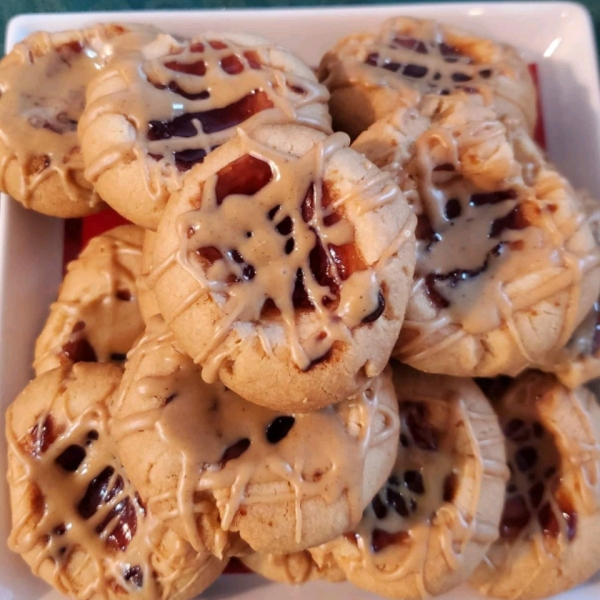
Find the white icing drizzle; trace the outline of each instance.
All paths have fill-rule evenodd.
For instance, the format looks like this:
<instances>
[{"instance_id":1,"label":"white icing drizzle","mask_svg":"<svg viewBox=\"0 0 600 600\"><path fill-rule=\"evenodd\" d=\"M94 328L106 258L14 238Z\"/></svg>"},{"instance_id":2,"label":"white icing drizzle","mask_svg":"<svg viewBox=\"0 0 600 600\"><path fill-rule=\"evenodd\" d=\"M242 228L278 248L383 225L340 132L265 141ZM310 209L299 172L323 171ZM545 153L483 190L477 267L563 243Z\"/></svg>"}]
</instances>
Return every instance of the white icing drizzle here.
<instances>
[{"instance_id":1,"label":"white icing drizzle","mask_svg":"<svg viewBox=\"0 0 600 600\"><path fill-rule=\"evenodd\" d=\"M136 281L140 271L142 248L142 232L133 230L134 226L123 226L92 238L79 257L68 265L66 277L56 302L51 305L51 315L37 342L33 366L37 374L56 367L77 355L77 346L84 340L90 345L98 362L122 362L136 339L143 331L144 326L138 307Z\"/></svg>"},{"instance_id":2,"label":"white icing drizzle","mask_svg":"<svg viewBox=\"0 0 600 600\"><path fill-rule=\"evenodd\" d=\"M372 380L352 399L316 412L282 416L272 411L247 402L220 384L211 385L204 383L191 359L178 351L173 337L167 331L161 318L157 316L150 320L148 331L128 357L130 366L157 353L166 375L160 376L133 373L132 380L121 390L120 397L114 408L115 417L111 433L119 440L139 431L155 431L159 439L181 464L181 476L176 484L162 494L149 498L149 508L162 518L182 517L186 530L186 536L198 550L205 546L197 530L196 515L207 509L196 503L197 493L211 493L218 504L223 530L236 530L244 514L243 505L294 501L296 542L301 544L303 531L302 502L320 495L328 505L347 497L351 522L357 522L367 501L363 496L363 469L368 452L397 436L399 424L393 401L380 402L380 395L390 395L391 385L388 373ZM131 412L127 407L131 395L146 399L173 398L162 407ZM287 421L287 433L275 442L269 440L266 432L278 417ZM162 516L156 503L175 496L176 512Z\"/></svg>"},{"instance_id":3,"label":"white icing drizzle","mask_svg":"<svg viewBox=\"0 0 600 600\"><path fill-rule=\"evenodd\" d=\"M115 598L118 592L141 598L168 600L178 590L191 588L209 564L209 555L193 554L188 544L167 530L144 506L124 473L108 430L109 415L104 400L94 403L81 413L70 406L69 378L48 400L46 409L36 417L26 435L17 439L11 424L12 414L9 408L6 430L9 448L9 479L20 508L13 511L22 516L14 523L8 544L13 551L26 555L35 575L44 572L46 579L51 565L50 582L62 593L86 600ZM74 445L83 450L85 454L76 470L62 467L59 462L72 463ZM165 555L165 536L172 538ZM30 510L21 510L30 504Z\"/></svg>"},{"instance_id":4,"label":"white icing drizzle","mask_svg":"<svg viewBox=\"0 0 600 600\"><path fill-rule=\"evenodd\" d=\"M86 164L86 177L94 183L107 171L127 157L142 160L147 194L156 202L165 202L171 192L181 186L183 172L234 135L238 126L248 129L260 124L298 122L329 133L331 129L325 108L328 97L327 89L317 83L308 70L302 75L291 72L295 59L287 54L288 66L281 66L282 58L276 55L287 53L262 39L254 46L236 42L233 34L206 34L183 42L162 33L152 42L141 48L134 48L112 60L108 68L92 82L88 91L88 105L81 121L81 132L100 117L123 114L131 126L131 134L127 140L107 147Z\"/></svg>"}]
</instances>

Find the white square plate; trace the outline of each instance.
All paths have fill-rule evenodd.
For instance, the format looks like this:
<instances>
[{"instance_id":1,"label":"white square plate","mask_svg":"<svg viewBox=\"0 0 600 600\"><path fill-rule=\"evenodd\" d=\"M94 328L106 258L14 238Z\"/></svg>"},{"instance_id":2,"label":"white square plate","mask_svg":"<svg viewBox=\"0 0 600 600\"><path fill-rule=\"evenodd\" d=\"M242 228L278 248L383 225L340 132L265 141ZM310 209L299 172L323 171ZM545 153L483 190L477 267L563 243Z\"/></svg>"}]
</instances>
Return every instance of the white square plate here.
<instances>
[{"instance_id":1,"label":"white square plate","mask_svg":"<svg viewBox=\"0 0 600 600\"><path fill-rule=\"evenodd\" d=\"M10 21L7 32L7 49L35 30L53 31L88 26L101 21L115 21L153 23L171 33L188 36L203 30L246 31L265 35L295 51L311 65L316 65L324 51L341 36L364 29L377 27L388 16L403 14L438 19L514 45L521 50L525 59L538 65L547 144L550 157L573 182L600 197L600 103L595 44L589 15L581 6L570 3L504 3L498 4L440 4L285 10L93 13L20 16ZM63 231L62 221L38 215L3 197L0 206L0 429L4 432L4 410L31 377L31 363L34 341L43 323L60 279ZM282 598L367 600L373 596L344 584L311 583L299 588L283 587L250 575L230 575L221 578L203 597L208 599L277 600ZM5 477L0 478L0 600L57 600L61 597L31 575L24 562L6 549L10 518ZM592 582L561 596L559 600L598 600L600 596L600 574ZM480 597L466 586L444 596L443 600L476 600ZM2 435L0 443L0 473L6 473L6 446Z\"/></svg>"}]
</instances>

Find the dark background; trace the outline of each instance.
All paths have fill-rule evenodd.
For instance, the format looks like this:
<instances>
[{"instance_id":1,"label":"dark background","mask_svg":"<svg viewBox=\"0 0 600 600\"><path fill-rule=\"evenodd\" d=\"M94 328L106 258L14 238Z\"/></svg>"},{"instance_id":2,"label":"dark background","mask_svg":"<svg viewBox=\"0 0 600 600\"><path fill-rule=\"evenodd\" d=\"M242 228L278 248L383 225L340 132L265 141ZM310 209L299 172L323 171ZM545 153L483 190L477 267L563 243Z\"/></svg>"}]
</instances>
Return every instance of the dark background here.
<instances>
[{"instance_id":1,"label":"dark background","mask_svg":"<svg viewBox=\"0 0 600 600\"><path fill-rule=\"evenodd\" d=\"M18 14L36 12L76 12L92 10L97 11L154 9L197 9L273 7L298 6L320 6L374 4L399 4L398 13L402 12L401 5L409 2L378 0L371 2L364 0L0 0L0 55L4 45L4 35L6 26L10 18ZM586 0L581 3L586 5L594 20L597 41L600 37L600 0Z\"/></svg>"}]
</instances>

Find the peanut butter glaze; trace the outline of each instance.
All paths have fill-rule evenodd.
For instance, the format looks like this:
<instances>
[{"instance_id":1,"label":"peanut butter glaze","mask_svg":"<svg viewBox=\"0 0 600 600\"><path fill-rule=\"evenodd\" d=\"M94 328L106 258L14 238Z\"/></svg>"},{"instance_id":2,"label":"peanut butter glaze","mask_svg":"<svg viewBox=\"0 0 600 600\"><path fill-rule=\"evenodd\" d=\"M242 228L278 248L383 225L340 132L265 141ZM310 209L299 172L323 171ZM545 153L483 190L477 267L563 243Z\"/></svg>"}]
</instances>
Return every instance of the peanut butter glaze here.
<instances>
[{"instance_id":1,"label":"peanut butter glaze","mask_svg":"<svg viewBox=\"0 0 600 600\"><path fill-rule=\"evenodd\" d=\"M520 127L498 121L493 113L480 104L469 106L459 99L443 99L427 96L417 112L410 109L400 110L381 125L357 139L354 145L381 167L395 174L402 187L416 187L411 197L419 220L417 254L413 299L421 307L430 304L436 317L421 320L409 316L404 324L406 336L399 355L412 361L425 360L464 336L482 336L506 327L524 363L532 363L541 358L530 353L516 323L519 313L566 291L571 297L564 307L566 315L547 349L559 348L565 344L581 317L580 284L591 271L597 272L600 259L578 197L565 179L549 167L539 150ZM377 138L384 131L400 148L386 153L377 147ZM420 307L416 312L430 312ZM449 335L439 335L445 328Z\"/></svg>"},{"instance_id":2,"label":"peanut butter glaze","mask_svg":"<svg viewBox=\"0 0 600 600\"><path fill-rule=\"evenodd\" d=\"M385 487L376 495L366 510L357 534L364 538L364 543L369 545L370 551L376 553L383 551L389 544L409 542L411 528L421 522L429 522L445 502L451 503L454 499L451 482L457 478L454 461L454 438L452 424L448 423L446 432L435 427L431 422L427 404L400 400L401 425L400 432L400 448L395 465Z\"/></svg>"},{"instance_id":3,"label":"peanut butter glaze","mask_svg":"<svg viewBox=\"0 0 600 600\"><path fill-rule=\"evenodd\" d=\"M423 94L437 94L445 96L457 93L483 95L489 105L495 103L501 117L506 111L532 127L535 122L534 92L525 64L511 48L447 27L433 21L400 17L388 19L377 34L359 34L345 39L323 58L320 68L320 78L332 93L336 90L357 84L370 88L382 87L398 93L400 103L415 104Z\"/></svg>"},{"instance_id":4,"label":"peanut butter glaze","mask_svg":"<svg viewBox=\"0 0 600 600\"><path fill-rule=\"evenodd\" d=\"M473 530L466 514L462 514L455 502L462 472L461 458L457 451L456 431L460 423L467 424L466 418L477 418L473 413L466 417L464 408L458 400L447 404L445 418L440 413L439 400L435 401L438 405L435 410L435 422L431 421L433 414L428 408L429 401L422 398L415 400L400 400L401 428L399 453L393 470L386 485L375 497L365 512L355 535L358 544L362 551L377 555L391 545L405 545L415 561L423 560L429 527L438 522L454 523L454 528L465 528L462 535L464 545L474 536L482 540L495 538L494 524L478 523ZM505 464L483 460L473 486L481 485L481 478L491 475L503 477L506 469ZM451 552L455 553L451 562L460 562L461 553L453 543ZM410 570L410 565L403 565L396 576L401 577ZM456 535L456 530L452 529L447 535ZM475 494L471 502L478 502Z\"/></svg>"},{"instance_id":5,"label":"peanut butter glaze","mask_svg":"<svg viewBox=\"0 0 600 600\"><path fill-rule=\"evenodd\" d=\"M101 365L96 370L66 371L64 383L53 389L53 376L48 377L48 402L45 410L31 419L32 425L23 436L17 437L13 425L23 418L9 409L7 417L7 434L9 446L9 478L13 494L13 528L9 541L10 549L25 556L35 574L43 576L62 593L79 598L115 598L130 594L134 597L167 600L185 586L192 586L209 562L208 555L196 555L187 544L165 528L151 515L126 476L117 455L115 445L108 433L108 414L106 403L119 384L117 367ZM72 381L82 377L88 378L92 391L95 385L109 395L88 403L72 396ZM169 554L164 554L166 538ZM105 381L93 381L95 377Z\"/></svg>"},{"instance_id":6,"label":"peanut butter glaze","mask_svg":"<svg viewBox=\"0 0 600 600\"><path fill-rule=\"evenodd\" d=\"M595 571L594 564L586 565L585 560L597 545L597 518L600 495L600 453L598 420L600 415L596 398L588 389L567 390L553 376L534 371L527 371L507 386L499 385L499 398L494 402L505 436L511 475L506 488L505 505L500 526L500 537L491 547L484 562L477 568L472 581L483 593L507 597L503 589L510 590L510 597L544 597L576 585Z\"/></svg>"},{"instance_id":7,"label":"peanut butter glaze","mask_svg":"<svg viewBox=\"0 0 600 600\"><path fill-rule=\"evenodd\" d=\"M537 421L527 421L521 418L504 415L501 421L506 438L507 452L511 474L507 487L506 501L500 528L501 538L510 542L522 536L531 536L541 531L544 536L555 538L562 533L569 542L575 538L577 531L577 515L570 500L563 491L561 495L556 494L560 478L560 456L550 433Z\"/></svg>"},{"instance_id":8,"label":"peanut butter glaze","mask_svg":"<svg viewBox=\"0 0 600 600\"><path fill-rule=\"evenodd\" d=\"M488 191L465 174L461 159L468 160L468 147L479 144L502 145L505 133L499 123L482 122L464 132L465 138L443 130L431 129L416 142L419 185L424 211L436 235L435 240L421 239L417 246L417 285L424 285L433 304L446 311L452 322L460 322L466 332L473 334L485 333L512 319L514 312L581 280L582 274L599 263L597 248L589 256L578 256L570 252L568 240L584 225L584 216L573 211L558 227L553 221L557 206L556 197L565 183L557 174L545 172L541 157L534 149L530 156L531 163L522 165L522 172L497 184L497 190ZM575 324L577 304L574 300L566 320L562 341ZM457 154L460 158L455 171L435 171L438 166L448 164ZM533 267L540 273L535 288L527 284L528 272ZM524 180L529 169L537 174L533 188ZM446 208L452 203L461 208L450 216ZM436 140L434 151L427 150L427 138ZM517 297L523 286L529 288L526 296Z\"/></svg>"},{"instance_id":9,"label":"peanut butter glaze","mask_svg":"<svg viewBox=\"0 0 600 600\"><path fill-rule=\"evenodd\" d=\"M158 315L149 321L148 331L131 353L120 396L112 409L115 415L112 432L120 444L136 432L153 432L179 479L155 483L161 488L148 499L150 509L163 519L176 518L183 519L187 537L198 550L205 545L197 529L196 517L215 502L221 515L220 526L223 530L241 530L244 517L254 504L293 502L296 543L301 544L303 537L303 503L318 496L328 505L347 498L350 522L357 522L367 501L363 471L370 451L393 441L398 432L398 421L389 373L373 380L354 398L323 410L305 414L282 415L246 401L220 384L205 384L191 359L177 350L176 343ZM161 376L152 375L149 365L158 360L161 365ZM170 507L171 514L164 514L164 506Z\"/></svg>"},{"instance_id":10,"label":"peanut butter glaze","mask_svg":"<svg viewBox=\"0 0 600 600\"><path fill-rule=\"evenodd\" d=\"M50 317L36 344L34 368L38 374L55 367L65 361L78 362L115 362L122 363L137 337L143 332L144 326L138 305L136 279L140 275L143 231L135 226L129 225L117 228L92 239L77 259L69 264L57 301L52 304Z\"/></svg>"},{"instance_id":11,"label":"peanut butter glaze","mask_svg":"<svg viewBox=\"0 0 600 600\"><path fill-rule=\"evenodd\" d=\"M261 123L298 122L329 132L330 126L325 108L328 97L327 90L318 84L309 71L294 69L294 60L263 38L225 34L207 34L182 43L169 35L159 35L154 42L111 61L110 67L93 82L88 93L90 103L82 120L81 131L100 116L125 115L132 133L118 143L106 146L102 152L87 163L86 177L94 183L104 173L125 158L143 160L147 192L154 201L166 202L169 192L181 186L182 173L203 160L205 156L235 134L237 127L251 128Z\"/></svg>"},{"instance_id":12,"label":"peanut butter glaze","mask_svg":"<svg viewBox=\"0 0 600 600\"><path fill-rule=\"evenodd\" d=\"M403 395L401 376L395 380L399 399L401 423L399 448L396 462L388 480L365 510L359 526L342 540L336 540L311 551L319 565L331 554L337 560L349 579L361 587L389 597L426 597L448 591L448 581L461 582L460 572L466 569L464 577L468 574L475 546L479 546L482 558L487 547L497 536L497 516L483 507L481 486L496 485L500 490L508 475L506 464L497 450L501 437L495 416L482 397L476 402L463 400L455 389L426 394L424 389L418 391L409 383L410 397Z\"/></svg>"},{"instance_id":13,"label":"peanut butter glaze","mask_svg":"<svg viewBox=\"0 0 600 600\"><path fill-rule=\"evenodd\" d=\"M105 46L119 47L114 38L136 36L128 28L118 25L99 25L89 29L52 34L39 32L18 43L0 65L0 140L5 147L0 154L0 189L7 190L7 170L13 161L17 162L21 171L20 188L14 195L28 207L35 189L53 174L59 175L68 199L74 202L87 202L92 208L101 201L90 185L82 181L83 165L77 134L77 126L85 105L85 91L89 82L106 64Z\"/></svg>"},{"instance_id":14,"label":"peanut butter glaze","mask_svg":"<svg viewBox=\"0 0 600 600\"><path fill-rule=\"evenodd\" d=\"M376 264L368 265L356 247L354 226L344 214L344 206L351 198L364 196L364 214L395 201L397 190L393 185L382 186L381 172L374 168L355 191L345 197L332 197L325 171L333 155L349 145L345 134L335 134L317 143L301 157L281 153L240 133L244 151L242 156L206 180L200 191L196 208L178 216L178 229L181 243L177 254L154 266L151 278L159 278L175 259L198 280L198 289L175 310L172 320L208 290L225 315L215 325L206 349L193 359L204 366L203 378L214 382L220 363L227 351L224 342L235 322L257 322L276 318L284 322L294 364L304 372L326 356L336 342L350 342L353 329L378 320L384 311L386 299L378 278L379 268L409 239L414 223L408 222ZM298 331L299 315L310 310L319 322L308 338L301 340Z\"/></svg>"}]
</instances>

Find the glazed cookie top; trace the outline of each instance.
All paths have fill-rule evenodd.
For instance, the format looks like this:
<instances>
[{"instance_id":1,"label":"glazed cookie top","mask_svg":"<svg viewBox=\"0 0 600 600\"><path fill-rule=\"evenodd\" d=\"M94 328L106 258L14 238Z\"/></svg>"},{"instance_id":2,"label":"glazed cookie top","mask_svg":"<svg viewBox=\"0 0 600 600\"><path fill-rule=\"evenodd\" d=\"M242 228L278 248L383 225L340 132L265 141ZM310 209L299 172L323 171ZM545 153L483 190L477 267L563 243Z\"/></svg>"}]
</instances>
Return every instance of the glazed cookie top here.
<instances>
[{"instance_id":1,"label":"glazed cookie top","mask_svg":"<svg viewBox=\"0 0 600 600\"><path fill-rule=\"evenodd\" d=\"M434 528L447 538L447 543L441 543L448 553L448 561L455 571L467 557L466 546L473 541L486 545L496 539L500 504L495 512L490 505L484 508L491 511L482 518L479 500L482 486L492 477L502 483L509 476L503 452L490 451L491 446L498 445L501 435L496 418L488 402L471 380L428 375L402 367L395 371L394 380L400 407L400 446L395 465L385 486L379 491L365 511L359 527L348 538L357 544L363 555L363 566L371 564L373 575L377 572L377 564L386 563L389 559L386 549L398 548L407 553L405 559L395 563L396 574L386 573L385 577L401 579L415 568L423 576L427 547Z\"/></svg>"},{"instance_id":2,"label":"glazed cookie top","mask_svg":"<svg viewBox=\"0 0 600 600\"><path fill-rule=\"evenodd\" d=\"M584 386L570 391L558 382L554 376L534 371L527 371L514 380L493 380L482 386L494 402L506 439L507 459L511 473L506 489L499 538L475 572L471 583L486 595L507 598L547 598L582 583L598 570L598 539L600 496L600 407L594 394Z\"/></svg>"},{"instance_id":3,"label":"glazed cookie top","mask_svg":"<svg viewBox=\"0 0 600 600\"><path fill-rule=\"evenodd\" d=\"M6 190L6 172L12 161L17 160L21 173L19 198L27 207L33 191L53 173L58 173L70 200L87 202L92 208L101 201L91 188L84 193L74 178L74 173L84 169L77 134L77 125L85 106L85 91L88 83L105 64L108 54L113 54L119 43L114 40L120 36L144 38L145 29L126 27L115 23L82 30L57 33L37 32L16 45L0 64L0 138L5 148L0 154L0 188Z\"/></svg>"},{"instance_id":4,"label":"glazed cookie top","mask_svg":"<svg viewBox=\"0 0 600 600\"><path fill-rule=\"evenodd\" d=\"M8 410L6 431L9 447L9 479L13 512L13 528L9 542L11 549L24 555L36 573L41 574L62 592L80 598L115 598L130 594L137 598L184 598L174 593L186 586L192 586L207 562L217 560L204 555L196 555L185 542L166 530L149 512L125 475L109 432L107 403L118 388L122 373L118 366L77 364L48 372L29 385Z\"/></svg>"},{"instance_id":5,"label":"glazed cookie top","mask_svg":"<svg viewBox=\"0 0 600 600\"><path fill-rule=\"evenodd\" d=\"M324 56L319 69L319 77L331 91L357 81L371 87L382 86L400 91L407 102L414 104L421 94L433 94L448 95L458 92L484 95L489 104L500 98L502 105L497 107L501 116L507 113L520 119L532 131L536 120L535 91L527 66L514 49L432 21L405 17L389 18L377 34L366 33L352 35L342 40Z\"/></svg>"},{"instance_id":6,"label":"glazed cookie top","mask_svg":"<svg viewBox=\"0 0 600 600\"><path fill-rule=\"evenodd\" d=\"M164 34L138 51L119 57L91 83L88 92L88 105L79 127L83 135L88 124L106 115L123 115L129 123L122 139L116 139L99 153L87 149L84 137L84 154L86 158L86 177L94 183L104 173L122 161L134 157L145 161L146 190L161 210L171 191L180 187L183 173L235 134L238 127L248 128L267 123L298 122L330 133L331 125L327 109L328 91L317 82L313 72L288 51L278 47L265 38L247 34L209 33L184 42Z\"/></svg>"},{"instance_id":7,"label":"glazed cookie top","mask_svg":"<svg viewBox=\"0 0 600 600\"><path fill-rule=\"evenodd\" d=\"M226 336L243 321L265 326L259 337L267 355L273 354L269 344L281 343L281 336L269 339L269 324L282 323L294 365L303 372L329 357L335 342L350 342L353 330L377 321L386 310L386 298L379 275L403 245L411 240L413 223L405 202L389 177L349 149L346 134L323 135L314 131L291 126L287 129L263 128L250 135L241 134L202 171L194 172L189 186L197 185L201 192L188 200L170 204L179 213L176 219L178 242L174 252L165 243L156 251L153 278L157 280L175 261L181 265L198 281L194 292L168 314L170 322L208 290L223 314L208 336L203 351L192 358L203 366L206 381L215 381L220 363L227 354ZM339 175L352 169L356 183ZM160 308L166 303L156 288ZM167 219L159 235L167 232ZM310 329L302 325L310 319Z\"/></svg>"},{"instance_id":8,"label":"glazed cookie top","mask_svg":"<svg viewBox=\"0 0 600 600\"><path fill-rule=\"evenodd\" d=\"M80 362L113 362L122 363L137 337L143 332L144 326L138 303L136 281L141 269L143 230L136 225L124 225L92 238L79 257L70 263L57 300L52 306L50 316L36 342L34 368L37 374L56 367L65 361Z\"/></svg>"},{"instance_id":9,"label":"glazed cookie top","mask_svg":"<svg viewBox=\"0 0 600 600\"><path fill-rule=\"evenodd\" d=\"M504 124L486 107L454 98L427 96L417 110L402 108L388 119L378 122L358 138L353 146L383 168L395 174L417 214L417 262L412 300L418 306L428 303L438 316L427 323L427 331L407 343L401 350L403 356L413 355L424 341L450 323L458 323L462 328L453 337L484 334L506 323L525 362L534 363L541 357L528 355L514 321L515 314L572 286L573 301L569 302L555 348L563 346L583 316L579 283L584 275L599 265L600 257L579 198L568 182L545 161L542 153L522 128ZM407 316L406 325L412 326L411 316ZM432 354L436 346L423 351ZM445 337L440 343L449 343Z\"/></svg>"},{"instance_id":10,"label":"glazed cookie top","mask_svg":"<svg viewBox=\"0 0 600 600\"><path fill-rule=\"evenodd\" d=\"M506 492L505 506L500 528L501 539L508 542L530 539L536 532L542 533L548 544L560 537L570 543L576 538L578 531L578 511L587 514L595 513L600 502L600 453L595 436L599 426L600 411L593 395L583 388L569 390L558 383L554 377L536 372L526 372L508 386L495 404L506 439L507 457L511 472ZM560 418L563 413L570 413L569 418Z\"/></svg>"},{"instance_id":11,"label":"glazed cookie top","mask_svg":"<svg viewBox=\"0 0 600 600\"><path fill-rule=\"evenodd\" d=\"M197 531L196 517L206 503L206 491L215 497L221 514L220 527L228 531L234 522L246 516L246 508L258 503L266 506L288 501L294 501L295 514L288 517L295 521L296 542L300 543L304 525L302 518L304 502L311 497L320 497L329 505L346 496L351 520L356 522L369 498L369 490L381 474L363 472L368 452L395 439L398 431L398 417L389 373L374 379L354 398L322 410L304 414L281 414L248 402L219 383L210 386L201 379L198 366L180 350L158 314L150 320L146 333L130 354L120 392L111 409L114 419L112 431L122 451L123 459L133 480L152 486L153 494L147 493L150 509L160 516L159 503L171 498L170 512L183 519L187 537L197 549L205 546ZM150 460L134 437L149 434L139 438L156 447L160 458L150 466L143 463Z\"/></svg>"}]
</instances>

